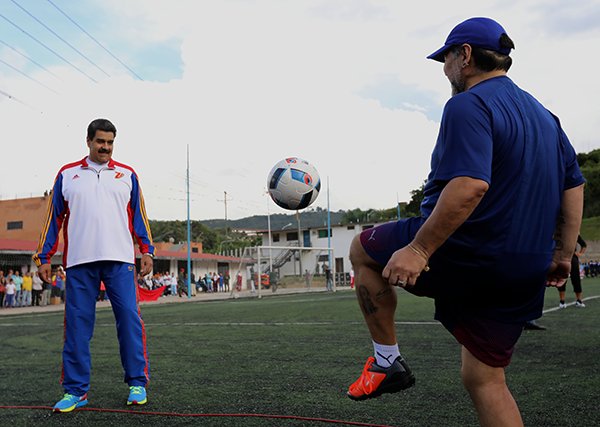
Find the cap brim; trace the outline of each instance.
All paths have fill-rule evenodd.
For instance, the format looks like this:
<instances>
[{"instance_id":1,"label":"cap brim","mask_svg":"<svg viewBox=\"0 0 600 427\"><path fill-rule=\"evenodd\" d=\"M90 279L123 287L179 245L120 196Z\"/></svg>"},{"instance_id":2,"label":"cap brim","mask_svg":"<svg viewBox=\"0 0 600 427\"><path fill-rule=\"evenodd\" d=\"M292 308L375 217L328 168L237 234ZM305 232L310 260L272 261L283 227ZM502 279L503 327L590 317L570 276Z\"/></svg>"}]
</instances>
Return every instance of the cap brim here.
<instances>
[{"instance_id":1,"label":"cap brim","mask_svg":"<svg viewBox=\"0 0 600 427\"><path fill-rule=\"evenodd\" d=\"M444 45L444 46L434 52L428 56L427 55L427 59L431 59L443 63L445 54L451 47L451 46Z\"/></svg>"}]
</instances>

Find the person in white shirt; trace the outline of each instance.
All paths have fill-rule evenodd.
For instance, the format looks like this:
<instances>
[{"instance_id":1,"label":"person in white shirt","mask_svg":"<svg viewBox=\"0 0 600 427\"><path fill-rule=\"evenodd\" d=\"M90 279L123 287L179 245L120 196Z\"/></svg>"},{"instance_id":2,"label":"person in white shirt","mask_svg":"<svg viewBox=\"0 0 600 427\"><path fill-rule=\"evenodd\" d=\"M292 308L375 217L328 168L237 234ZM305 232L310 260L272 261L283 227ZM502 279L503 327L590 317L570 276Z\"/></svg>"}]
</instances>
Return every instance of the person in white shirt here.
<instances>
[{"instance_id":1,"label":"person in white shirt","mask_svg":"<svg viewBox=\"0 0 600 427\"><path fill-rule=\"evenodd\" d=\"M62 355L64 396L54 407L54 412L68 412L87 404L91 367L90 342L94 328L96 304L101 282L105 285L115 317L125 383L129 385L128 405L147 403L146 386L149 380L149 367L145 328L137 302L137 294L134 240L142 253L140 273L143 277L152 271L154 252L149 224L137 174L130 166L115 161L112 157L116 128L108 119L97 119L88 124L86 141L90 153L81 160L63 166L58 172L49 201L48 216L41 234L38 248L33 258L37 265L40 278L47 283L51 280L51 259L58 247L59 232L64 223L64 239L63 264L67 270L63 351Z\"/></svg>"},{"instance_id":2,"label":"person in white shirt","mask_svg":"<svg viewBox=\"0 0 600 427\"><path fill-rule=\"evenodd\" d=\"M39 277L37 274L33 274L32 277L32 283L33 297L32 306L39 306L40 304L41 299L43 290L43 282Z\"/></svg>"},{"instance_id":3,"label":"person in white shirt","mask_svg":"<svg viewBox=\"0 0 600 427\"><path fill-rule=\"evenodd\" d=\"M5 307L10 308L14 307L14 300L16 293L16 287L13 281L12 277L9 277L5 292L6 293L5 300Z\"/></svg>"}]
</instances>

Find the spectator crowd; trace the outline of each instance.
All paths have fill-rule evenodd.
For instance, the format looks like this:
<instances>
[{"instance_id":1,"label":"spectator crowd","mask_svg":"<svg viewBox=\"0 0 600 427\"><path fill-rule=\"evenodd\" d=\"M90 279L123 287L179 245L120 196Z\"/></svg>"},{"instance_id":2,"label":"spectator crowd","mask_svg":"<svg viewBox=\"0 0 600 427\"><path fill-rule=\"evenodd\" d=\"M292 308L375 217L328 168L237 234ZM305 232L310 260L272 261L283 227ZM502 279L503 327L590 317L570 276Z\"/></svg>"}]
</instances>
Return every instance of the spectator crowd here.
<instances>
[{"instance_id":1,"label":"spectator crowd","mask_svg":"<svg viewBox=\"0 0 600 427\"><path fill-rule=\"evenodd\" d=\"M144 277L138 275L138 285L143 288L149 290L154 290L164 286L164 295L177 295L181 297L188 294L188 280L187 275L184 269L180 269L179 274L172 273L167 271L162 273L158 272ZM192 294L194 295L199 292L229 292L231 279L228 272L208 272L197 279L193 272L191 276Z\"/></svg>"},{"instance_id":2,"label":"spectator crowd","mask_svg":"<svg viewBox=\"0 0 600 427\"><path fill-rule=\"evenodd\" d=\"M9 269L5 275L4 270L0 270L0 308L8 308L34 306L45 306L51 304L58 304L64 302L64 293L66 280L66 276L63 268L59 266L52 271L52 283L45 283L33 272L28 272L22 273L18 270Z\"/></svg>"},{"instance_id":3,"label":"spectator crowd","mask_svg":"<svg viewBox=\"0 0 600 427\"><path fill-rule=\"evenodd\" d=\"M7 309L19 307L54 305L64 303L67 274L61 265L52 270L52 283L44 283L35 272L22 272L16 269L0 270L0 309ZM182 268L178 275L167 271L143 277L138 274L138 286L148 290L154 290L164 286L163 296L172 295L184 296L188 294L187 275ZM199 292L229 292L231 279L228 272L208 272L197 279L193 273L191 279L193 296ZM103 301L109 298L102 282L98 294L98 300ZM237 273L239 277L235 280L241 284L241 274Z\"/></svg>"}]
</instances>

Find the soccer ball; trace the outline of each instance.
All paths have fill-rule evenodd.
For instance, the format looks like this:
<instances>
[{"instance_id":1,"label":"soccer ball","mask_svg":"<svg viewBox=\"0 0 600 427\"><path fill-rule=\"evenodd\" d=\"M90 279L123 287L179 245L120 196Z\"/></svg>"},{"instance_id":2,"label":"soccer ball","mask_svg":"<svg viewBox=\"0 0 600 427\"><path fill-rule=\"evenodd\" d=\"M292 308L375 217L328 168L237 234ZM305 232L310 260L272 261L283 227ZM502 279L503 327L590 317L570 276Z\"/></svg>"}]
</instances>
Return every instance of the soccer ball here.
<instances>
[{"instance_id":1,"label":"soccer ball","mask_svg":"<svg viewBox=\"0 0 600 427\"><path fill-rule=\"evenodd\" d=\"M275 203L282 208L290 210L297 210L306 208L315 201L320 191L321 183L319 175L316 169L308 162L300 158L294 157L290 157L280 161L273 167L268 176L267 184L268 192Z\"/></svg>"}]
</instances>

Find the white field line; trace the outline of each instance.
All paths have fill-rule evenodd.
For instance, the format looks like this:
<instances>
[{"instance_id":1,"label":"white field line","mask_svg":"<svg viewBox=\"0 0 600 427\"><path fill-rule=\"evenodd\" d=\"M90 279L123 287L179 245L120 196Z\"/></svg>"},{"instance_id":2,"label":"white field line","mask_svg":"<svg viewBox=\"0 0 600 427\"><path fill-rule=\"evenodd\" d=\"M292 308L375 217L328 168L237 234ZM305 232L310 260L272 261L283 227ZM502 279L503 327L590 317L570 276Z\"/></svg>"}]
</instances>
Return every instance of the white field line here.
<instances>
[{"instance_id":1,"label":"white field line","mask_svg":"<svg viewBox=\"0 0 600 427\"><path fill-rule=\"evenodd\" d=\"M162 323L145 323L145 327L161 327L184 326L198 327L199 326L322 326L345 325L358 325L365 323L361 321L343 322L337 321L330 321L326 322L184 322ZM47 323L0 323L0 327L35 326L40 326L47 325ZM396 325L441 325L436 321L408 322L395 322ZM96 327L114 327L114 323L96 323Z\"/></svg>"},{"instance_id":2,"label":"white field line","mask_svg":"<svg viewBox=\"0 0 600 427\"><path fill-rule=\"evenodd\" d=\"M563 310L557 306L554 307L550 308L543 311L543 315L544 314L556 311ZM584 297L582 301L584 302L590 300L600 298L600 295L594 295L596 296ZM576 305L575 304L575 302L574 302L566 304L568 306L567 307Z\"/></svg>"},{"instance_id":3,"label":"white field line","mask_svg":"<svg viewBox=\"0 0 600 427\"><path fill-rule=\"evenodd\" d=\"M361 321L345 322L335 321L328 321L324 322L185 322L163 323L145 323L145 326L151 327L172 326L325 326L345 324L353 325L365 323ZM33 322L27 323L23 322L15 323L6 323L0 322L0 327L9 327L40 326L47 325L47 323L37 322ZM394 323L397 325L442 325L437 321L402 321ZM114 327L114 323L95 323L99 327ZM553 307L543 311L544 314L560 310L558 307ZM600 298L600 295L585 297L582 301L587 301ZM41 313L38 315L19 316L19 318L30 317L36 317L51 313ZM574 306L575 302L566 304L568 306Z\"/></svg>"}]
</instances>

